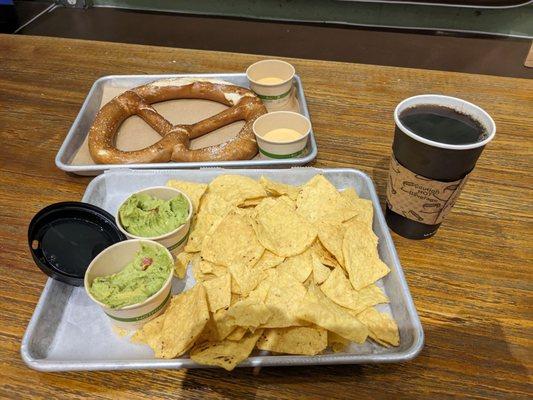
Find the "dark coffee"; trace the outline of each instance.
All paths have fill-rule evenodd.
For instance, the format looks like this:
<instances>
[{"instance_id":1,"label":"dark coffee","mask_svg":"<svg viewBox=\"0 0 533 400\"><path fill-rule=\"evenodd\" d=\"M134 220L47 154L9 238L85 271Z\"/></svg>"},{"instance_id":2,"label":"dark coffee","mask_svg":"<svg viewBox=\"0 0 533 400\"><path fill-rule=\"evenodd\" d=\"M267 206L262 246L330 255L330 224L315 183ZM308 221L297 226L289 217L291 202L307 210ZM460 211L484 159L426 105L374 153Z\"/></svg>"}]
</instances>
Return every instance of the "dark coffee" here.
<instances>
[{"instance_id":1,"label":"dark coffee","mask_svg":"<svg viewBox=\"0 0 533 400\"><path fill-rule=\"evenodd\" d=\"M399 104L395 111L396 122L392 155L387 186L386 219L389 227L402 236L414 239L422 239L430 237L435 234L446 215L453 206L485 146L495 135L495 125L489 115L481 109L463 100L447 96L433 95L413 96Z\"/></svg>"},{"instance_id":2,"label":"dark coffee","mask_svg":"<svg viewBox=\"0 0 533 400\"><path fill-rule=\"evenodd\" d=\"M440 143L456 145L461 145L479 142L486 138L486 131L481 124L470 116L448 107L428 104L429 105L420 105L405 109L399 116L401 123L412 132L421 137Z\"/></svg>"}]
</instances>

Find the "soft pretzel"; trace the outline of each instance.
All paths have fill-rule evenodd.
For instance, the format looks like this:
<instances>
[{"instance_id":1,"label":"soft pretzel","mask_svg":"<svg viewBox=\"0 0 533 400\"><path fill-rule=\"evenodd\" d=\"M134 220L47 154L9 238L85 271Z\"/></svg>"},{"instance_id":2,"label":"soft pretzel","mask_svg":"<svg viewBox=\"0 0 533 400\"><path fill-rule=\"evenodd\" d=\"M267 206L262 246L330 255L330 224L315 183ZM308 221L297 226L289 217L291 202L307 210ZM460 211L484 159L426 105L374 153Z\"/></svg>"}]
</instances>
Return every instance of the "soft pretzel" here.
<instances>
[{"instance_id":1,"label":"soft pretzel","mask_svg":"<svg viewBox=\"0 0 533 400\"><path fill-rule=\"evenodd\" d=\"M89 148L91 156L96 163L115 164L166 162L170 161L181 162L239 160L251 159L256 155L258 150L252 126L256 118L267 112L259 98L252 91L223 81L202 79L172 78L154 82L128 90L105 104L98 113L89 132ZM221 103L231 107L211 117L191 125L173 125L156 111L150 104L164 101L187 98L192 99L205 99ZM162 138L154 144L140 150L124 151L117 149L115 145L115 136L121 124L131 115L137 115L150 125ZM221 144L194 150L189 149L189 141L239 120L244 120L245 124L239 133L232 139Z\"/></svg>"}]
</instances>

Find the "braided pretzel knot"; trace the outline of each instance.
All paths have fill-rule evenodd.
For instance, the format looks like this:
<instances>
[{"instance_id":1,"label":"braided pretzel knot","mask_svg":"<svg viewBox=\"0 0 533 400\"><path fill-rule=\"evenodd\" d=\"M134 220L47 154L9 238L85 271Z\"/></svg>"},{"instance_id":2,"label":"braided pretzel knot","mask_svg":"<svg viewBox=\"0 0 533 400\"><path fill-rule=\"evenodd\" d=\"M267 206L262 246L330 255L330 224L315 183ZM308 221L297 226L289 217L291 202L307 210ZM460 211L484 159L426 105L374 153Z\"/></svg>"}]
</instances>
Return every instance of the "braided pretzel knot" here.
<instances>
[{"instance_id":1,"label":"braided pretzel knot","mask_svg":"<svg viewBox=\"0 0 533 400\"><path fill-rule=\"evenodd\" d=\"M103 106L97 115L89 133L89 148L91 156L96 163L116 164L121 163L133 163L211 161L238 160L250 159L257 154L257 144L252 129L253 123L257 117L266 113L264 105L251 91L222 81L180 78L157 81L126 91ZM230 107L220 113L191 125L173 125L155 110L151 104L176 99L205 99L221 103ZM152 145L142 149L133 151L123 151L116 148L115 143L116 134L122 122L132 115L138 115L160 135L161 139ZM219 128L242 119L246 124L234 138L220 144L193 150L189 148L189 140L202 136Z\"/></svg>"}]
</instances>

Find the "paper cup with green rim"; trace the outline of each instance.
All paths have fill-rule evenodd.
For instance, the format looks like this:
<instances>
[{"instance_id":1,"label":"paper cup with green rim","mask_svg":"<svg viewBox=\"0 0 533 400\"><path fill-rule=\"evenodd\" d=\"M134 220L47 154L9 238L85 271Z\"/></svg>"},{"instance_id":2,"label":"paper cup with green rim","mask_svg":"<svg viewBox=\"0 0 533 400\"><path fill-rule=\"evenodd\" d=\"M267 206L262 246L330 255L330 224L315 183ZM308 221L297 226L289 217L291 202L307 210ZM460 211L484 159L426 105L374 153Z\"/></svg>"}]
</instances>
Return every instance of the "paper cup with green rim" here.
<instances>
[{"instance_id":1,"label":"paper cup with green rim","mask_svg":"<svg viewBox=\"0 0 533 400\"><path fill-rule=\"evenodd\" d=\"M262 115L254 121L253 129L259 149L262 158L275 159L281 159L300 157L305 151L308 139L311 129L311 124L310 120L301 114L289 111L277 111ZM292 141L275 141L264 139L265 134L275 129L286 128L292 129L301 134L301 137Z\"/></svg>"},{"instance_id":2,"label":"paper cup with green rim","mask_svg":"<svg viewBox=\"0 0 533 400\"><path fill-rule=\"evenodd\" d=\"M250 83L250 87L263 102L267 106L274 106L279 107L285 105L290 99L295 71L294 67L290 64L284 61L278 60L262 60L250 65L245 72ZM281 82L273 84L260 83L259 81L265 78L280 78Z\"/></svg>"},{"instance_id":3,"label":"paper cup with green rim","mask_svg":"<svg viewBox=\"0 0 533 400\"><path fill-rule=\"evenodd\" d=\"M154 241L143 239L134 239L119 242L107 248L96 256L87 268L84 279L84 284L86 292L91 299L102 308L105 313L117 327L129 329L136 329L162 313L170 302L173 273L173 268L170 268L168 277L159 290L154 294L142 302L118 308L112 308L93 297L89 290L95 278L114 274L120 272L129 263L133 260L137 252L141 250L142 245L154 246L159 247L167 254L170 260L174 259L166 247Z\"/></svg>"},{"instance_id":4,"label":"paper cup with green rim","mask_svg":"<svg viewBox=\"0 0 533 400\"><path fill-rule=\"evenodd\" d=\"M190 231L192 215L193 215L194 211L191 200L186 194L179 190L174 188L163 186L157 186L143 189L132 194L121 203L117 210L115 217L118 228L125 234L128 239L146 239L155 241L166 247L174 256L180 253L183 249L186 243ZM189 212L186 222L175 229L160 236L146 237L137 236L128 232L124 227L121 222L119 213L120 209L129 198L136 194L147 194L153 197L167 201L172 199L180 195L183 195L189 204Z\"/></svg>"}]
</instances>

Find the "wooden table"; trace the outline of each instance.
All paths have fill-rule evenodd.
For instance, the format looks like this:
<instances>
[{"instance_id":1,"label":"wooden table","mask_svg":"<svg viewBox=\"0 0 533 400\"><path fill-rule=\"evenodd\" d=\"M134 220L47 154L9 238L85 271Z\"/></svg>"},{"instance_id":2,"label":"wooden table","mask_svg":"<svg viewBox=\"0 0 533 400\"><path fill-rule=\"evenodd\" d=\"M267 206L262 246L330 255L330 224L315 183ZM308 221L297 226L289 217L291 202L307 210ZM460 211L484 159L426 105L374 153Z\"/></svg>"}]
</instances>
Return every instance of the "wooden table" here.
<instances>
[{"instance_id":1,"label":"wooden table","mask_svg":"<svg viewBox=\"0 0 533 400\"><path fill-rule=\"evenodd\" d=\"M49 38L1 35L0 40L0 202L0 243L3 260L0 264L0 397L80 398L86 396L98 398L303 398L396 398L468 396L479 398L519 398L531 395L532 326L532 187L533 81L528 80L400 68L295 59L291 59L303 81L319 148L315 167L355 167L371 175L383 200L393 130L392 109L402 98L421 93L441 93L462 97L485 108L495 119L498 129L496 140L487 147L455 208L435 237L425 241L412 241L393 235L425 331L426 346L418 358L405 364L265 368L255 377L250 369L238 369L231 373L215 370L42 373L28 369L19 356L20 342L46 280L29 255L26 242L27 223L38 210L53 202L80 199L90 179L66 174L56 168L53 160L93 81L104 74L223 72L242 71L259 56Z\"/></svg>"}]
</instances>

